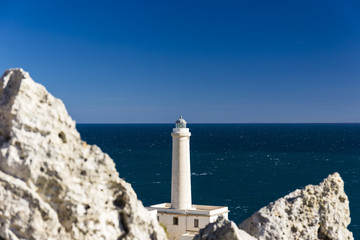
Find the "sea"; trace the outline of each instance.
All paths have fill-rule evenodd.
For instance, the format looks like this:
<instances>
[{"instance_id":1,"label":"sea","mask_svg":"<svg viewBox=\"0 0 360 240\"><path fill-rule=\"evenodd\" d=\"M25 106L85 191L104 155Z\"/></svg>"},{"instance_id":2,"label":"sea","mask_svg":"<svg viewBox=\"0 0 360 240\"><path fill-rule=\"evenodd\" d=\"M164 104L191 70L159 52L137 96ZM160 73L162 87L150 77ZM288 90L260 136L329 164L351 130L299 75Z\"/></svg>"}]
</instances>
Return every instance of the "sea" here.
<instances>
[{"instance_id":1,"label":"sea","mask_svg":"<svg viewBox=\"0 0 360 240\"><path fill-rule=\"evenodd\" d=\"M309 184L318 184L331 173L338 172L345 182L345 191L349 198L351 222L348 228L353 232L355 240L360 238L360 124L187 124L191 132L190 146L192 193L193 204L228 206L230 211L229 218L238 224L250 216L259 209L295 190L304 187ZM130 183L145 206L171 201L171 169L172 141L171 134L174 124L76 124L83 140L90 144L96 144L114 160L121 178Z\"/></svg>"}]
</instances>

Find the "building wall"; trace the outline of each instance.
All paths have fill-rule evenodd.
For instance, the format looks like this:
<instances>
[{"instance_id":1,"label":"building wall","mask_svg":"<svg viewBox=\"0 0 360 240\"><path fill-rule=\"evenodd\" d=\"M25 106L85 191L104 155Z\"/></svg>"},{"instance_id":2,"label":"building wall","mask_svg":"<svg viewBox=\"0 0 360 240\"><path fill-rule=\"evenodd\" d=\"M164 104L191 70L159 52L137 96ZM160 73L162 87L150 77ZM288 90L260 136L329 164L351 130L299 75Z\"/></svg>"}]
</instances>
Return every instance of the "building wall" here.
<instances>
[{"instance_id":1,"label":"building wall","mask_svg":"<svg viewBox=\"0 0 360 240\"><path fill-rule=\"evenodd\" d=\"M170 214L166 214L158 213L159 221L161 223L165 225L169 234L170 234L170 239L173 240L180 240L180 235L186 233L186 215ZM176 217L178 218L178 225L174 225L173 222L173 218Z\"/></svg>"},{"instance_id":2,"label":"building wall","mask_svg":"<svg viewBox=\"0 0 360 240\"><path fill-rule=\"evenodd\" d=\"M199 216L193 215L185 215L164 213L158 212L158 221L166 226L167 230L170 235L170 239L173 240L180 240L180 236L185 233L190 231L191 232L197 232L211 222L215 222L219 215L208 216L197 215ZM178 225L174 225L173 220L174 216L178 218ZM198 227L194 227L194 220L198 218ZM218 214L222 215L226 218L228 217L228 213L223 213L225 214Z\"/></svg>"},{"instance_id":3,"label":"building wall","mask_svg":"<svg viewBox=\"0 0 360 240\"><path fill-rule=\"evenodd\" d=\"M187 217L187 230L190 231L198 231L203 228L209 223L210 223L210 217L206 216L195 216L191 215ZM198 219L198 227L195 227L194 224L194 220L197 219Z\"/></svg>"},{"instance_id":4,"label":"building wall","mask_svg":"<svg viewBox=\"0 0 360 240\"><path fill-rule=\"evenodd\" d=\"M192 235L184 234L186 235L182 235L180 238L180 240L193 240L195 236L196 235Z\"/></svg>"}]
</instances>

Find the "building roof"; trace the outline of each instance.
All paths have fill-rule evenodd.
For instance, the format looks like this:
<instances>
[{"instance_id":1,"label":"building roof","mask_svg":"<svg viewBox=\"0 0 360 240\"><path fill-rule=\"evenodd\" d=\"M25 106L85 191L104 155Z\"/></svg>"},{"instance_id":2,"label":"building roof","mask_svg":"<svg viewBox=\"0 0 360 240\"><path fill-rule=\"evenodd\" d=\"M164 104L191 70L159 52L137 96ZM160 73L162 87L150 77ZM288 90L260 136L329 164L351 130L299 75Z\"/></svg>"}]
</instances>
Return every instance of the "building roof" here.
<instances>
[{"instance_id":1,"label":"building roof","mask_svg":"<svg viewBox=\"0 0 360 240\"><path fill-rule=\"evenodd\" d=\"M176 214L193 215L197 215L210 216L217 215L221 213L225 213L229 212L228 207L224 206L220 206L200 205L192 205L193 209L175 209L171 208L171 204L169 203L162 203L160 204L152 205L147 209L155 209L160 213Z\"/></svg>"},{"instance_id":2,"label":"building roof","mask_svg":"<svg viewBox=\"0 0 360 240\"><path fill-rule=\"evenodd\" d=\"M181 115L180 118L174 123L185 123L186 125L186 122L182 117Z\"/></svg>"}]
</instances>

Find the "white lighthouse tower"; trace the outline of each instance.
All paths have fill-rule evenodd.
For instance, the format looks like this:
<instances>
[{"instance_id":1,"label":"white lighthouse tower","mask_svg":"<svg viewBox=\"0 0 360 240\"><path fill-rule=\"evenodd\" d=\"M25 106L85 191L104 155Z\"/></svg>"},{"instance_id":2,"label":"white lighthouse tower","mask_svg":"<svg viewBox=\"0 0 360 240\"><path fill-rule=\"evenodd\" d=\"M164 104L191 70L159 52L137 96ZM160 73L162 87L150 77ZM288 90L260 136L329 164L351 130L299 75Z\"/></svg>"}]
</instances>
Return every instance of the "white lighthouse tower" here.
<instances>
[{"instance_id":1,"label":"white lighthouse tower","mask_svg":"<svg viewBox=\"0 0 360 240\"><path fill-rule=\"evenodd\" d=\"M228 207L222 206L196 205L192 205L190 159L190 138L191 134L189 130L186 126L186 122L181 116L176 122L171 134L173 143L172 150L172 166L171 189L171 203L164 203L153 205L147 208L152 216L156 216L158 221L165 226L170 236L170 240L190 240L198 233L200 229L205 227L209 223L214 222L221 214L224 218L228 218Z\"/></svg>"},{"instance_id":2,"label":"white lighthouse tower","mask_svg":"<svg viewBox=\"0 0 360 240\"><path fill-rule=\"evenodd\" d=\"M189 143L191 134L186 126L186 121L180 115L180 119L177 120L175 126L176 126L171 134L173 140L172 157L172 174L171 197L171 207L175 209L192 209L191 190L191 183L190 160L190 143Z\"/></svg>"}]
</instances>

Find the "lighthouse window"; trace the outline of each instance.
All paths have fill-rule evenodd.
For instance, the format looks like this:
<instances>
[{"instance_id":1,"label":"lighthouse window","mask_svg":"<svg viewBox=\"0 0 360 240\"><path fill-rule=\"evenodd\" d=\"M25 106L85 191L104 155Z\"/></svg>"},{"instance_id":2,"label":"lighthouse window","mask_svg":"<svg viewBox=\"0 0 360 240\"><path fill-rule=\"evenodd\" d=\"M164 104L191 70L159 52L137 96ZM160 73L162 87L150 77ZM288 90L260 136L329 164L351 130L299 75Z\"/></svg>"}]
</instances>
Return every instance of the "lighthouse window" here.
<instances>
[{"instance_id":1,"label":"lighthouse window","mask_svg":"<svg viewBox=\"0 0 360 240\"><path fill-rule=\"evenodd\" d=\"M194 219L194 227L197 228L199 227L199 219Z\"/></svg>"},{"instance_id":2,"label":"lighthouse window","mask_svg":"<svg viewBox=\"0 0 360 240\"><path fill-rule=\"evenodd\" d=\"M178 217L173 217L173 225L178 225Z\"/></svg>"}]
</instances>

